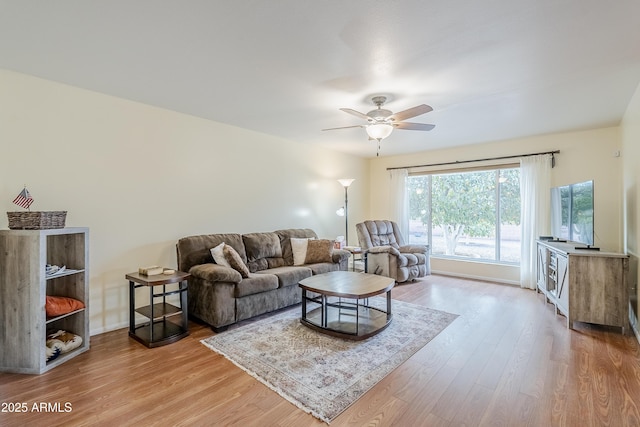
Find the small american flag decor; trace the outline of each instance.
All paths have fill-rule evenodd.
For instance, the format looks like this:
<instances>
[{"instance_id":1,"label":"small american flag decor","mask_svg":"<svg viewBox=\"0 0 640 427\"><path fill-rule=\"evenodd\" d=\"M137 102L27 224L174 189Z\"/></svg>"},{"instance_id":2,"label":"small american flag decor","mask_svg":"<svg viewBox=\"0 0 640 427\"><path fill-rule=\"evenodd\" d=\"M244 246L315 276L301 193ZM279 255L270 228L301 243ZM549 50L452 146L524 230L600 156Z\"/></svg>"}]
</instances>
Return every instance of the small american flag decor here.
<instances>
[{"instance_id":1,"label":"small american flag decor","mask_svg":"<svg viewBox=\"0 0 640 427\"><path fill-rule=\"evenodd\" d=\"M16 196L16 197L13 201L13 203L23 208L28 209L29 209L34 200L30 194L26 187Z\"/></svg>"}]
</instances>

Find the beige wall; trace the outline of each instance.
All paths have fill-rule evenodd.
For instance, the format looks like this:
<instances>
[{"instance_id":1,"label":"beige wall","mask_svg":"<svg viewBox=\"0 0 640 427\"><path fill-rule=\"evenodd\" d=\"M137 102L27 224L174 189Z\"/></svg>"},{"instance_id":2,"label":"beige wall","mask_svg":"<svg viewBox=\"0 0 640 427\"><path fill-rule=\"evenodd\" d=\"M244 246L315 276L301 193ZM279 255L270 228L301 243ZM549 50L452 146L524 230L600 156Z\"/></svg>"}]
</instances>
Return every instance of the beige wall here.
<instances>
[{"instance_id":1,"label":"beige wall","mask_svg":"<svg viewBox=\"0 0 640 427\"><path fill-rule=\"evenodd\" d=\"M373 159L370 165L371 194L370 199L370 219L386 218L389 214L389 174L386 168L486 158L556 150L562 151L556 157L556 166L552 171L552 186L594 180L595 204L595 244L608 250L619 251L623 250L622 237L622 158L614 156L614 152L621 150L619 127L612 127L588 131L554 134L543 136L431 151L408 155ZM496 265L478 262L468 262L433 258L432 265L434 272L501 281L514 284L519 283L519 271L517 267ZM428 134L424 138L428 142Z\"/></svg>"},{"instance_id":2,"label":"beige wall","mask_svg":"<svg viewBox=\"0 0 640 427\"><path fill-rule=\"evenodd\" d=\"M640 148L640 85L634 95L629 105L621 125L622 141L622 148L624 155L624 208L625 248L630 257L630 285L631 289L632 313L631 320L640 341L640 333L638 329L638 319L640 292L638 285L640 278L640 274L638 266L638 259L640 255Z\"/></svg>"},{"instance_id":3,"label":"beige wall","mask_svg":"<svg viewBox=\"0 0 640 427\"><path fill-rule=\"evenodd\" d=\"M10 202L26 183L35 200L31 210L68 210L67 226L90 226L90 276L91 332L96 333L125 326L128 321L128 285L123 276L141 266L156 264L171 267L176 266L175 243L181 236L205 233L267 231L292 227L311 227L322 237L332 238L344 232L344 220L334 213L343 204L344 190L335 179L346 177L356 178L349 191L349 219L352 225L364 218L368 203L367 160L296 143L198 118L7 71L0 70L0 209L7 211L20 210ZM0 228L8 228L5 214L0 219Z\"/></svg>"},{"instance_id":4,"label":"beige wall","mask_svg":"<svg viewBox=\"0 0 640 427\"><path fill-rule=\"evenodd\" d=\"M621 127L559 134L367 160L312 147L217 123L0 69L0 205L6 211L21 209L10 202L26 183L35 198L32 210L68 210L68 226L88 226L91 230L91 331L95 333L126 326L128 319L128 294L124 274L142 265L175 266L175 241L182 236L204 233L265 231L288 227L311 227L323 238L345 233L343 220L334 213L343 202L344 190L335 180L342 177L356 178L349 191L350 242L356 245L354 224L364 219L388 218L388 167L442 162L561 149L552 177L553 186L594 179L596 202L596 244L612 251L628 250L635 262L634 285L638 280L637 257L640 238L639 184L640 94L636 92ZM519 282L518 268L480 263L433 259L434 271L513 283ZM6 216L0 216L0 229L7 226ZM623 153L620 159L612 155L618 149Z\"/></svg>"}]
</instances>

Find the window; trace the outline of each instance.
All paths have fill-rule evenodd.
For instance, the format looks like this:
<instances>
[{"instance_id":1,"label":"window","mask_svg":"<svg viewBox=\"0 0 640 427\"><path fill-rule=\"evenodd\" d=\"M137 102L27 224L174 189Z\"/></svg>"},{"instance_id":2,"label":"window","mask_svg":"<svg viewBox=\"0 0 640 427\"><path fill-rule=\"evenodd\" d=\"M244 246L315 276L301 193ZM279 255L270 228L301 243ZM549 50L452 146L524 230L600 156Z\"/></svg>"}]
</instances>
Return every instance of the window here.
<instances>
[{"instance_id":1,"label":"window","mask_svg":"<svg viewBox=\"0 0 640 427\"><path fill-rule=\"evenodd\" d=\"M432 256L450 257L509 263L520 263L520 209L519 168L510 167L491 170L483 170L408 176L407 181L410 227L409 243L430 244Z\"/></svg>"}]
</instances>

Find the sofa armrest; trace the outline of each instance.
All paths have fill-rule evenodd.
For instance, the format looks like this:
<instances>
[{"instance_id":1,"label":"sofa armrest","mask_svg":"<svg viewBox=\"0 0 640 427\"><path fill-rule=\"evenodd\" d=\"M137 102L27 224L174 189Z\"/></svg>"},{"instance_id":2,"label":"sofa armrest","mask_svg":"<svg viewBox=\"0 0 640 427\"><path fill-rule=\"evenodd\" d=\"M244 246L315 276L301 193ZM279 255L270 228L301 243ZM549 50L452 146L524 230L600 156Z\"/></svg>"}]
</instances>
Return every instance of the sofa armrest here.
<instances>
[{"instance_id":1,"label":"sofa armrest","mask_svg":"<svg viewBox=\"0 0 640 427\"><path fill-rule=\"evenodd\" d=\"M342 262L347 262L350 256L351 255L349 251L341 249L334 249L332 252L332 259L333 263L338 264Z\"/></svg>"},{"instance_id":2,"label":"sofa armrest","mask_svg":"<svg viewBox=\"0 0 640 427\"><path fill-rule=\"evenodd\" d=\"M380 253L388 253L395 256L400 256L400 251L397 249L391 246L375 246L371 248L366 251L371 254Z\"/></svg>"},{"instance_id":3,"label":"sofa armrest","mask_svg":"<svg viewBox=\"0 0 640 427\"><path fill-rule=\"evenodd\" d=\"M211 263L195 265L190 269L189 273L194 276L210 282L227 282L238 283L242 281L242 277L239 272L229 267Z\"/></svg>"},{"instance_id":4,"label":"sofa armrest","mask_svg":"<svg viewBox=\"0 0 640 427\"><path fill-rule=\"evenodd\" d=\"M407 245L399 247L399 252L402 253L421 253L426 255L428 253L429 249L427 245Z\"/></svg>"}]
</instances>

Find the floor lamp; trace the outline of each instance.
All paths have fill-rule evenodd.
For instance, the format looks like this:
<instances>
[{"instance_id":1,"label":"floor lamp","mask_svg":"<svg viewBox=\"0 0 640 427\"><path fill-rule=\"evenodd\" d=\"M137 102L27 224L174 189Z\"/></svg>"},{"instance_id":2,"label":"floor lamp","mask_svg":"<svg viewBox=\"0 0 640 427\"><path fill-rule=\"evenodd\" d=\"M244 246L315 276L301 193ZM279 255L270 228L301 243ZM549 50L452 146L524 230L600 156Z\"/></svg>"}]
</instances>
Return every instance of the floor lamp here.
<instances>
[{"instance_id":1,"label":"floor lamp","mask_svg":"<svg viewBox=\"0 0 640 427\"><path fill-rule=\"evenodd\" d=\"M345 193L345 197L344 206L342 214L344 215L345 219L345 245L348 245L348 188L352 183L356 179L352 179L338 179L338 182L344 187ZM339 209L338 213L340 216L341 209Z\"/></svg>"}]
</instances>

